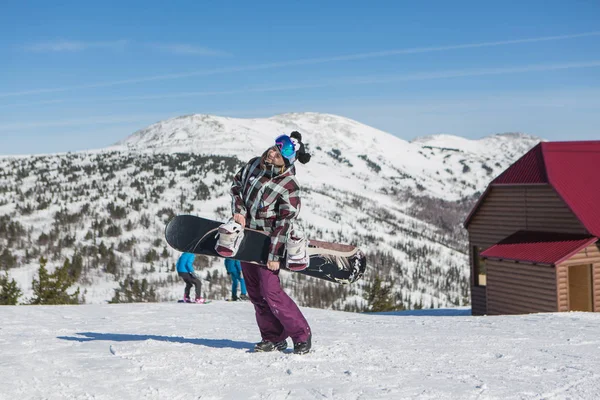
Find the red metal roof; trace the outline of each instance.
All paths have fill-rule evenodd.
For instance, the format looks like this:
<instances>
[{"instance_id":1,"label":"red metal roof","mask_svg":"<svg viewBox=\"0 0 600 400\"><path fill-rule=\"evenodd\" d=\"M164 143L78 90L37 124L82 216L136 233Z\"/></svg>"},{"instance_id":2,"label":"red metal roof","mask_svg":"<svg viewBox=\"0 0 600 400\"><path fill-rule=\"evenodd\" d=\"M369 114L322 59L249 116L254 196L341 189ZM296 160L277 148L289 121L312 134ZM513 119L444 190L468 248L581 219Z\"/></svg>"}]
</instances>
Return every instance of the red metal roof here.
<instances>
[{"instance_id":1,"label":"red metal roof","mask_svg":"<svg viewBox=\"0 0 600 400\"><path fill-rule=\"evenodd\" d=\"M467 226L492 186L510 184L510 185L550 184L589 232L593 235L600 237L600 141L577 141L573 142L545 142L538 144L495 179L490 184L463 224Z\"/></svg>"},{"instance_id":2,"label":"red metal roof","mask_svg":"<svg viewBox=\"0 0 600 400\"><path fill-rule=\"evenodd\" d=\"M494 258L506 260L523 261L542 264L554 265L566 260L584 248L597 241L598 237L592 237L584 235L562 234L543 232L519 231L482 252L481 256L487 258Z\"/></svg>"},{"instance_id":3,"label":"red metal roof","mask_svg":"<svg viewBox=\"0 0 600 400\"><path fill-rule=\"evenodd\" d=\"M596 236L600 236L600 141L582 142L542 143L546 168L550 183L590 233Z\"/></svg>"},{"instance_id":4,"label":"red metal roof","mask_svg":"<svg viewBox=\"0 0 600 400\"><path fill-rule=\"evenodd\" d=\"M534 147L500 175L492 181L492 184L514 184L518 183L537 184L549 183L548 182L541 143Z\"/></svg>"}]
</instances>

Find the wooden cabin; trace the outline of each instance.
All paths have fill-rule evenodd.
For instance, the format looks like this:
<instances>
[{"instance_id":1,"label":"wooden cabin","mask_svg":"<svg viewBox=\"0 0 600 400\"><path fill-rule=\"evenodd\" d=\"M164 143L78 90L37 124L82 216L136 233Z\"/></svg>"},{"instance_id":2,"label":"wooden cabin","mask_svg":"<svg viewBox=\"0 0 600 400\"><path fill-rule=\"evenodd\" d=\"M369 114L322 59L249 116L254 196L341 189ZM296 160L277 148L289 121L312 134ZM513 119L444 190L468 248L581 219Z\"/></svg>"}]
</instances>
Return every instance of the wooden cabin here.
<instances>
[{"instance_id":1,"label":"wooden cabin","mask_svg":"<svg viewBox=\"0 0 600 400\"><path fill-rule=\"evenodd\" d=\"M471 274L471 302L473 315L521 314L539 312L578 311L600 311L600 189L600 141L581 141L577 142L544 142L537 145L491 182L470 213L464 223L469 235L469 250Z\"/></svg>"}]
</instances>

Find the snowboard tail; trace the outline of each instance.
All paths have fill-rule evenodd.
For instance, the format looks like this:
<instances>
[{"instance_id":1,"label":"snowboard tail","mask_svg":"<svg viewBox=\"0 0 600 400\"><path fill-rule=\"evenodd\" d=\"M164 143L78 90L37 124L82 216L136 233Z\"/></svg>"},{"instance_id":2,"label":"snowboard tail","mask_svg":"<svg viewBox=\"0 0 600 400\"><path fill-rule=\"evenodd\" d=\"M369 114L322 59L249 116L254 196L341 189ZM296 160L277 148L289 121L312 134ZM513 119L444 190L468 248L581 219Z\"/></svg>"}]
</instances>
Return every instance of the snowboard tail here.
<instances>
[{"instance_id":1,"label":"snowboard tail","mask_svg":"<svg viewBox=\"0 0 600 400\"><path fill-rule=\"evenodd\" d=\"M351 245L332 243L314 240L309 240L308 253L310 257L310 263L306 269L294 272L337 283L344 284L352 283L361 278L366 268L366 259L364 253L356 247ZM167 225L165 229L165 239L170 246L179 251L203 255L221 257L215 250L218 227L223 223L191 215L180 215L173 218ZM269 235L261 231L245 228L244 237L234 259L263 265L267 264L270 241ZM281 262L282 267L286 266Z\"/></svg>"},{"instance_id":2,"label":"snowboard tail","mask_svg":"<svg viewBox=\"0 0 600 400\"><path fill-rule=\"evenodd\" d=\"M213 301L209 300L206 300L202 302L194 302L196 301L187 302L183 300L179 300L176 302L186 304L209 304Z\"/></svg>"}]
</instances>

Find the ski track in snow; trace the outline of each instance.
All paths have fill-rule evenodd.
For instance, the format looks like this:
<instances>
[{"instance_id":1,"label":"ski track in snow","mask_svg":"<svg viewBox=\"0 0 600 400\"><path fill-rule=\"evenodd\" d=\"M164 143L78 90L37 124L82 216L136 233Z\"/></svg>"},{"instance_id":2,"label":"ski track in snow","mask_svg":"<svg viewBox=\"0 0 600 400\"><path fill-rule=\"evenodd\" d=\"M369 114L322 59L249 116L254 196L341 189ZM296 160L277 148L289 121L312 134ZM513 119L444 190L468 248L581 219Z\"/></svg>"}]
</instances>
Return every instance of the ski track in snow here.
<instances>
[{"instance_id":1,"label":"ski track in snow","mask_svg":"<svg viewBox=\"0 0 600 400\"><path fill-rule=\"evenodd\" d=\"M251 304L216 301L209 305L157 304L86 305L78 306L6 306L0 308L0 399L400 399L596 399L600 390L600 337L600 315L583 313L539 314L519 316L471 317L469 309L428 310L379 314L359 314L302 308L313 330L313 352L300 357L291 353L252 353L251 349L259 337Z\"/></svg>"}]
</instances>

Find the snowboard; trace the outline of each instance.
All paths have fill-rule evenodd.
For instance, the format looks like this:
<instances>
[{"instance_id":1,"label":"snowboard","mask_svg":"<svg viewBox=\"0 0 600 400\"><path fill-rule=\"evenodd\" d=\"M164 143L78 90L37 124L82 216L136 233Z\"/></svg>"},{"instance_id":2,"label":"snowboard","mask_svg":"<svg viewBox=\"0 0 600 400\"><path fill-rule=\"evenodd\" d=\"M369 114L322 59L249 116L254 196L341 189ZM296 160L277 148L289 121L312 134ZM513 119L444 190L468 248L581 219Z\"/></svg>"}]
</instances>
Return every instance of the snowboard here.
<instances>
[{"instance_id":1,"label":"snowboard","mask_svg":"<svg viewBox=\"0 0 600 400\"><path fill-rule=\"evenodd\" d=\"M201 303L196 303L195 301L191 302L186 302L183 300L178 300L178 303L191 304L209 304L213 301L209 300L207 300Z\"/></svg>"},{"instance_id":2,"label":"snowboard","mask_svg":"<svg viewBox=\"0 0 600 400\"><path fill-rule=\"evenodd\" d=\"M303 270L294 272L341 284L351 284L362 277L366 268L366 258L363 252L355 246L314 240L309 240L309 246L308 251L310 258L309 266ZM214 248L217 240L216 235L221 222L190 215L179 215L169 221L165 229L165 239L170 246L178 251L204 255L220 257ZM234 259L262 265L266 265L268 257L270 238L267 233L245 227L244 236L239 249ZM281 261L281 267L285 270L285 262Z\"/></svg>"}]
</instances>

